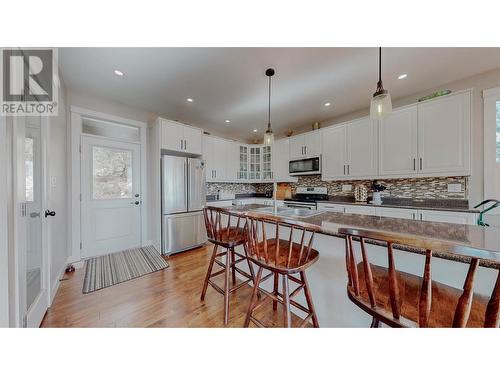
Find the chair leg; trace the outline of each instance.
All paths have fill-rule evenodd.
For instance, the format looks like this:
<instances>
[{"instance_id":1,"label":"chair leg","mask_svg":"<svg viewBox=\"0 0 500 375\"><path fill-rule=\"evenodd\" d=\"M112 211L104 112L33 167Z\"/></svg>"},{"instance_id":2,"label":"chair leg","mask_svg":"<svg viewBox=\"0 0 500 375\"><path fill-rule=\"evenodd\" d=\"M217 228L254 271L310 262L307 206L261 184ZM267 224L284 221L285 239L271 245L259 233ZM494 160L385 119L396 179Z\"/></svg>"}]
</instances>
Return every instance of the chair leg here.
<instances>
[{"instance_id":1,"label":"chair leg","mask_svg":"<svg viewBox=\"0 0 500 375\"><path fill-rule=\"evenodd\" d=\"M274 272L274 283L273 292L275 296L277 296L278 290L278 288L279 276L277 272ZM273 310L275 310L276 312L277 308L278 302L275 300L273 300Z\"/></svg>"},{"instance_id":2,"label":"chair leg","mask_svg":"<svg viewBox=\"0 0 500 375\"><path fill-rule=\"evenodd\" d=\"M283 305L284 323L284 327L289 328L291 327L291 320L290 303L288 275L283 275L283 291L282 289L283 297Z\"/></svg>"},{"instance_id":3,"label":"chair leg","mask_svg":"<svg viewBox=\"0 0 500 375\"><path fill-rule=\"evenodd\" d=\"M249 269L252 280L253 285L255 285L256 279L255 273L252 262L250 260L248 257L248 255L246 243L244 243L243 246L246 259ZM256 296L260 299L261 298L261 294L259 290Z\"/></svg>"},{"instance_id":4,"label":"chair leg","mask_svg":"<svg viewBox=\"0 0 500 375\"><path fill-rule=\"evenodd\" d=\"M224 325L228 325L229 315L229 296L230 288L231 260L231 253L235 250L232 248L228 248L226 253L225 276L224 300Z\"/></svg>"},{"instance_id":5,"label":"chair leg","mask_svg":"<svg viewBox=\"0 0 500 375\"><path fill-rule=\"evenodd\" d=\"M305 271L301 271L300 273L301 279L304 285L304 291L306 300L308 307L308 308L312 314L313 327L318 328L319 328L319 324L315 310L312 299L312 295L311 295L309 287L305 273Z\"/></svg>"},{"instance_id":6,"label":"chair leg","mask_svg":"<svg viewBox=\"0 0 500 375\"><path fill-rule=\"evenodd\" d=\"M379 328L380 326L380 321L374 317L373 316L372 321L370 328Z\"/></svg>"},{"instance_id":7,"label":"chair leg","mask_svg":"<svg viewBox=\"0 0 500 375\"><path fill-rule=\"evenodd\" d=\"M201 298L202 302L205 298L206 293L208 285L208 282L210 278L212 271L215 259L218 249L218 245L214 245L214 247L213 251L209 265L204 283L201 296Z\"/></svg>"},{"instance_id":8,"label":"chair leg","mask_svg":"<svg viewBox=\"0 0 500 375\"><path fill-rule=\"evenodd\" d=\"M231 266L232 272L232 282L234 286L236 283L236 270L235 259L235 255L234 248L232 248L231 253L231 258L232 268Z\"/></svg>"},{"instance_id":9,"label":"chair leg","mask_svg":"<svg viewBox=\"0 0 500 375\"><path fill-rule=\"evenodd\" d=\"M249 327L250 319L251 316L255 305L258 293L260 281L262 276L263 269L264 268L260 267L259 268L256 278L254 282L254 286L251 299L250 302L247 312L245 320L244 325L245 328Z\"/></svg>"}]
</instances>

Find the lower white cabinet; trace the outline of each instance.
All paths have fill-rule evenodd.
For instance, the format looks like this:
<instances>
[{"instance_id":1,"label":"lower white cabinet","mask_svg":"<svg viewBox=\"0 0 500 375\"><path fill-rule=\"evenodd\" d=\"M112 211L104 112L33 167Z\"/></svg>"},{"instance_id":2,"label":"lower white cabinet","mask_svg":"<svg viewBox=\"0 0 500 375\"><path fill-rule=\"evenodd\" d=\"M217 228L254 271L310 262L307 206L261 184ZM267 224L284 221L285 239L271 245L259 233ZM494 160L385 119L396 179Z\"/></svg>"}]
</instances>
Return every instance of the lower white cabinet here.
<instances>
[{"instance_id":1,"label":"lower white cabinet","mask_svg":"<svg viewBox=\"0 0 500 375\"><path fill-rule=\"evenodd\" d=\"M376 207L364 206L346 205L345 208L345 213L351 214L372 215L376 215Z\"/></svg>"},{"instance_id":2,"label":"lower white cabinet","mask_svg":"<svg viewBox=\"0 0 500 375\"><path fill-rule=\"evenodd\" d=\"M475 225L477 215L474 213L448 211L419 210L419 219L425 221L442 222L447 223L462 224Z\"/></svg>"},{"instance_id":3,"label":"lower white cabinet","mask_svg":"<svg viewBox=\"0 0 500 375\"><path fill-rule=\"evenodd\" d=\"M377 207L376 210L376 214L379 216L394 218L396 218L409 219L414 220L419 218L418 213L418 211L414 209L409 209L389 208Z\"/></svg>"},{"instance_id":4,"label":"lower white cabinet","mask_svg":"<svg viewBox=\"0 0 500 375\"><path fill-rule=\"evenodd\" d=\"M477 214L466 212L447 211L425 210L410 209L402 208L380 207L343 204L327 203L318 203L318 210L332 212L333 212L368 215L374 215L384 217L406 219L413 220L439 222L457 224L476 225L477 218Z\"/></svg>"}]
</instances>

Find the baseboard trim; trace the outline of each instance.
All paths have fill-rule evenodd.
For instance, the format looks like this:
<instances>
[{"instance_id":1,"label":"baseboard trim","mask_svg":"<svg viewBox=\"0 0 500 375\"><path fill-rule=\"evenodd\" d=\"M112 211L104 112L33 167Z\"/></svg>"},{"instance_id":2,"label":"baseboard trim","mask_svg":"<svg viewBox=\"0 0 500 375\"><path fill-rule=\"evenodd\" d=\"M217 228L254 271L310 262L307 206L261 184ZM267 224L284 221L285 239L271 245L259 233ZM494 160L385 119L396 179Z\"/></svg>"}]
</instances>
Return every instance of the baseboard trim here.
<instances>
[{"instance_id":1,"label":"baseboard trim","mask_svg":"<svg viewBox=\"0 0 500 375\"><path fill-rule=\"evenodd\" d=\"M58 290L60 285L60 281L65 273L66 265L65 263L61 268L58 274L58 276L56 280L52 286L49 298L49 307L52 305L53 301Z\"/></svg>"}]
</instances>

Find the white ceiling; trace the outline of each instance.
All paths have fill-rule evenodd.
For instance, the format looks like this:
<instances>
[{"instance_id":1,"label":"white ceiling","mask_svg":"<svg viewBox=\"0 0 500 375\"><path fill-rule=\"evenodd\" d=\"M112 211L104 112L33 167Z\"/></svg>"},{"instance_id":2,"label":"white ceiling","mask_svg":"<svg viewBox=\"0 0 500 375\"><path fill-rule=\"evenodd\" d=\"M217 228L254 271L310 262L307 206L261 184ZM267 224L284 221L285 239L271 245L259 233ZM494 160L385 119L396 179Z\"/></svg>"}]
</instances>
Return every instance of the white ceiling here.
<instances>
[{"instance_id":1,"label":"white ceiling","mask_svg":"<svg viewBox=\"0 0 500 375\"><path fill-rule=\"evenodd\" d=\"M257 127L261 136L267 125L267 78L264 73L269 66L277 70L273 80L272 123L275 133L281 136L288 130L318 121L323 121L367 107L377 81L378 48L60 48L59 53L60 65L64 81L69 88L152 112L236 139L253 139L256 135L251 131ZM500 67L500 48L384 48L383 53L383 82L394 99L402 98L455 80ZM409 75L404 81L396 79L402 72ZM123 78L112 73L115 69L124 71ZM194 98L193 103L188 103L185 98ZM331 107L325 107L324 102L332 102ZM231 124L224 123L227 118Z\"/></svg>"}]
</instances>

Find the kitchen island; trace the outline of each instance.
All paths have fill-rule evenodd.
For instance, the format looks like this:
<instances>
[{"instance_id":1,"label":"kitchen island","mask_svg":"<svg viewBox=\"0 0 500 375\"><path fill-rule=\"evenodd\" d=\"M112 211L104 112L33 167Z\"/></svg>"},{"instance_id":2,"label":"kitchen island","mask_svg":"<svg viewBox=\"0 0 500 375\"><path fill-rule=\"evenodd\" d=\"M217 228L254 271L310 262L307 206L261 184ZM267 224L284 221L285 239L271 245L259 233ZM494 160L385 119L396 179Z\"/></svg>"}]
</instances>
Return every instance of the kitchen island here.
<instances>
[{"instance_id":1,"label":"kitchen island","mask_svg":"<svg viewBox=\"0 0 500 375\"><path fill-rule=\"evenodd\" d=\"M319 261L308 270L308 277L319 321L321 327L369 327L371 318L348 299L346 291L347 277L345 262L345 240L337 231L346 227L372 230L421 238L431 242L435 254L442 259L433 259L433 280L461 289L467 273L469 258L473 255L482 259L480 268L476 276L475 292L489 296L496 280L500 258L500 228L493 227L487 228L476 226L389 218L376 216L327 212L320 212L314 215L306 217L291 217L286 219L315 226L318 233L315 238L314 247L320 254ZM425 249L405 248L410 251L401 251L401 246L395 246L395 262L398 270L421 276L424 268L424 257L417 255ZM370 242L367 246L368 257L373 264L387 267L386 251L375 242ZM266 206L260 205L225 207L226 211L236 215L243 215ZM270 282L263 286L270 291L272 287ZM452 263L445 259L453 259L461 261ZM302 316L300 311L295 310L295 314ZM300 303L305 301L297 298ZM359 246L354 247L359 251Z\"/></svg>"}]
</instances>

